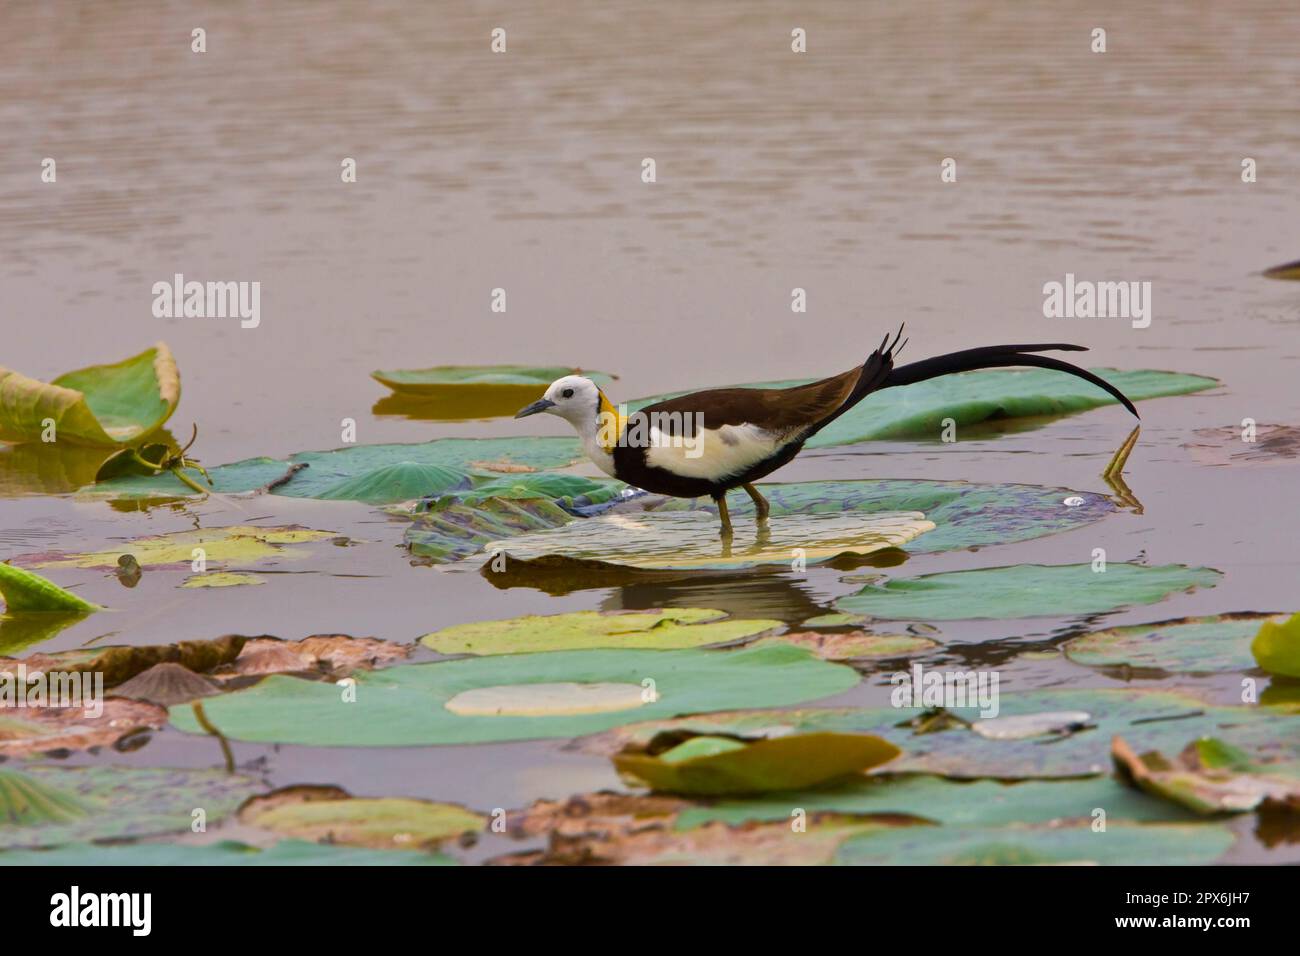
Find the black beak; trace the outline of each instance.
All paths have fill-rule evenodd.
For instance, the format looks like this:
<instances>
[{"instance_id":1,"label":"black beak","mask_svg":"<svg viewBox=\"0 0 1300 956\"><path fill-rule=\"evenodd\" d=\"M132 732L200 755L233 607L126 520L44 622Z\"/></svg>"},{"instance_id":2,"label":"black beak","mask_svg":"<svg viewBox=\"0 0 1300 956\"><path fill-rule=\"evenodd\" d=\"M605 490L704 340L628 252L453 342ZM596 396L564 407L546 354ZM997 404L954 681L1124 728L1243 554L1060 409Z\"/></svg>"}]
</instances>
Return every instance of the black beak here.
<instances>
[{"instance_id":1,"label":"black beak","mask_svg":"<svg viewBox=\"0 0 1300 956\"><path fill-rule=\"evenodd\" d=\"M536 401L518 411L514 417L518 419L539 413L555 406L556 402L543 398Z\"/></svg>"}]
</instances>

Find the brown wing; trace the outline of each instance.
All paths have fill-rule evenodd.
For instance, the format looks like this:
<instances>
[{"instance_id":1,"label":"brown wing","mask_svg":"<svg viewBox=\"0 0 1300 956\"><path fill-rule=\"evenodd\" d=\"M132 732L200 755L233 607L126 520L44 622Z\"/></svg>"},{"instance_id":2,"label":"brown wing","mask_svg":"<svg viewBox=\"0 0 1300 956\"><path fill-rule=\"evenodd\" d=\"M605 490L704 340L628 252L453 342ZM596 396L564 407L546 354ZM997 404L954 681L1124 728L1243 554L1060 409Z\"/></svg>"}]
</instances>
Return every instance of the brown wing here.
<instances>
[{"instance_id":1,"label":"brown wing","mask_svg":"<svg viewBox=\"0 0 1300 956\"><path fill-rule=\"evenodd\" d=\"M847 400L862 372L860 366L824 380L784 389L724 388L706 390L663 401L647 407L641 412L659 415L661 429L673 435L684 422L686 437L693 435L698 415L702 415L703 428L716 429L726 425L754 424L776 432L796 431L831 414Z\"/></svg>"}]
</instances>

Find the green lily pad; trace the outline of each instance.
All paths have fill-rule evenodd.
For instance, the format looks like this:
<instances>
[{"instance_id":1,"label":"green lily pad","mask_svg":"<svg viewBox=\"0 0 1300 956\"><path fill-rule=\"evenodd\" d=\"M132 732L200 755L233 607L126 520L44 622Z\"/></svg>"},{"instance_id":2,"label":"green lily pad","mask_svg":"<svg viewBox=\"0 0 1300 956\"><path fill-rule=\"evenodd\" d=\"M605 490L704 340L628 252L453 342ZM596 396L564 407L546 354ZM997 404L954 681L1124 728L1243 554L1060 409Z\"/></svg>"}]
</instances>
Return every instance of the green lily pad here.
<instances>
[{"instance_id":1,"label":"green lily pad","mask_svg":"<svg viewBox=\"0 0 1300 956\"><path fill-rule=\"evenodd\" d=\"M567 367L536 367L517 365L460 366L448 365L419 369L407 369L371 372L372 377L397 392L418 395L438 395L459 390L519 390L523 401L540 398L546 387L559 378L571 375L582 375L601 385L607 385L615 378L606 373Z\"/></svg>"},{"instance_id":2,"label":"green lily pad","mask_svg":"<svg viewBox=\"0 0 1300 956\"><path fill-rule=\"evenodd\" d=\"M90 367L63 374L48 384L0 367L0 442L42 442L46 420L54 421L56 441L81 445L109 447L134 443L161 427L171 415L180 399L180 378L175 362L168 347L159 341L154 347L115 364Z\"/></svg>"},{"instance_id":3,"label":"green lily pad","mask_svg":"<svg viewBox=\"0 0 1300 956\"><path fill-rule=\"evenodd\" d=\"M73 767L30 765L18 770L0 770L0 809L0 840L0 848L53 846L66 843L190 832L195 809L202 809L210 826L229 814L262 785L252 778L220 771L100 766Z\"/></svg>"},{"instance_id":4,"label":"green lily pad","mask_svg":"<svg viewBox=\"0 0 1300 956\"><path fill-rule=\"evenodd\" d=\"M858 675L850 668L817 660L791 646L728 650L598 650L506 655L400 666L355 675L355 703L345 703L339 686L274 675L254 687L208 700L204 705L210 722L231 739L324 746L412 746L568 737L604 730L637 719L747 706L782 706L843 692L858 682ZM501 708L485 716L475 702L462 707L467 695L490 691L499 700L511 701L513 689L522 687L519 710ZM188 708L173 708L171 721L185 732L202 732ZM607 704L609 686L637 691ZM584 697L584 686L598 690L595 710Z\"/></svg>"},{"instance_id":5,"label":"green lily pad","mask_svg":"<svg viewBox=\"0 0 1300 956\"><path fill-rule=\"evenodd\" d=\"M0 563L0 594L4 598L7 617L22 613L86 614L101 608L56 585L47 579L30 571L4 563Z\"/></svg>"},{"instance_id":6,"label":"green lily pad","mask_svg":"<svg viewBox=\"0 0 1300 956\"><path fill-rule=\"evenodd\" d=\"M1030 369L1022 370L986 370L945 376L903 387L886 389L872 394L812 438L806 446L812 448L850 444L869 440L918 438L939 439L944 419L952 419L959 429L985 420L1070 414L1117 402L1107 392L1073 376L1050 370ZM1216 387L1219 382L1209 377L1151 370L1120 370L1100 368L1090 370L1115 386L1134 401L1189 393ZM810 380L754 383L743 387L766 388L803 384ZM633 411L672 396L662 395L630 402L628 407Z\"/></svg>"},{"instance_id":7,"label":"green lily pad","mask_svg":"<svg viewBox=\"0 0 1300 956\"><path fill-rule=\"evenodd\" d=\"M444 466L404 461L373 469L339 483L314 496L326 500L353 500L373 504L390 504L470 486L470 477L467 472Z\"/></svg>"},{"instance_id":8,"label":"green lily pad","mask_svg":"<svg viewBox=\"0 0 1300 956\"><path fill-rule=\"evenodd\" d=\"M114 845L78 843L47 850L0 851L0 866L326 866L407 866L458 865L456 860L443 854L401 850L374 850L343 846L333 846L295 840L283 840L263 850L233 840L201 845L154 843L137 843Z\"/></svg>"},{"instance_id":9,"label":"green lily pad","mask_svg":"<svg viewBox=\"0 0 1300 956\"><path fill-rule=\"evenodd\" d=\"M797 559L812 565L846 555L862 555L902 546L935 526L918 512L863 514L857 513L790 515L771 521L768 530L753 540L719 541L717 519L705 512L620 514L573 522L558 528L485 544L485 552L504 554L510 563L558 558L645 570L743 569L769 565L789 565Z\"/></svg>"},{"instance_id":10,"label":"green lily pad","mask_svg":"<svg viewBox=\"0 0 1300 956\"><path fill-rule=\"evenodd\" d=\"M1231 848L1235 838L1230 830L1217 824L1109 824L1105 831L1094 831L1087 822L1065 827L1043 824L1003 827L915 827L875 830L850 837L839 845L834 862L843 865L1051 865L1078 864L1121 865L1149 864L1154 859L1166 866L1211 864Z\"/></svg>"},{"instance_id":11,"label":"green lily pad","mask_svg":"<svg viewBox=\"0 0 1300 956\"><path fill-rule=\"evenodd\" d=\"M1179 592L1198 587L1213 587L1222 575L1217 570L1174 565L1151 567L1111 562L1104 572L1094 572L1090 563L1071 565L1020 565L892 579L880 585L869 585L858 593L838 599L834 604L839 610L887 619L948 620L1081 616L1112 611L1120 607L1154 603Z\"/></svg>"},{"instance_id":12,"label":"green lily pad","mask_svg":"<svg viewBox=\"0 0 1300 956\"><path fill-rule=\"evenodd\" d=\"M1300 614L1295 614L1285 621L1266 621L1260 627L1250 647L1254 659L1260 667L1272 674L1288 677L1300 678Z\"/></svg>"},{"instance_id":13,"label":"green lily pad","mask_svg":"<svg viewBox=\"0 0 1300 956\"><path fill-rule=\"evenodd\" d=\"M905 752L889 771L939 774L955 778L1040 779L1097 775L1111 767L1110 740L1120 735L1141 750L1177 750L1192 736L1213 736L1247 753L1255 761L1281 772L1300 761L1300 716L1265 707L1214 707L1193 696L1164 691L1127 689L1088 689L1001 693L999 720L1014 716L1078 711L1089 714L1089 730L1027 738L990 738L958 724L947 730L918 734L902 724L922 711L910 707L848 708L743 711L633 724L589 740L588 749L612 755L630 744L646 745L657 734L672 732L724 736L760 737L813 732L874 733L899 746ZM971 723L980 720L977 708L952 708L953 712Z\"/></svg>"},{"instance_id":14,"label":"green lily pad","mask_svg":"<svg viewBox=\"0 0 1300 956\"><path fill-rule=\"evenodd\" d=\"M1261 623L1277 617L1259 613L1239 613L1195 618L1185 618L1094 632L1070 640L1063 646L1066 656L1077 663L1094 667L1126 667L1157 670L1172 673L1205 673L1245 671L1256 666L1251 653L1251 640L1260 629Z\"/></svg>"},{"instance_id":15,"label":"green lily pad","mask_svg":"<svg viewBox=\"0 0 1300 956\"><path fill-rule=\"evenodd\" d=\"M991 780L959 781L928 775L895 775L887 773L849 781L833 787L768 794L747 799L733 799L687 809L679 813L676 825L680 830L719 821L735 826L752 821L789 820L795 807L811 816L817 813L907 815L950 826L999 826L1042 823L1058 820L1092 820L1095 809L1104 810L1107 821L1162 822L1195 820L1193 813L1129 788L1110 776L1058 781L1029 780L1010 784Z\"/></svg>"},{"instance_id":16,"label":"green lily pad","mask_svg":"<svg viewBox=\"0 0 1300 956\"><path fill-rule=\"evenodd\" d=\"M660 610L629 612L586 611L546 616L528 616L512 619L455 625L421 637L421 643L440 653L486 655L607 648L677 649L734 642L781 627L781 622L773 620L732 619L723 611L693 608L669 608Z\"/></svg>"},{"instance_id":17,"label":"green lily pad","mask_svg":"<svg viewBox=\"0 0 1300 956\"><path fill-rule=\"evenodd\" d=\"M888 762L900 754L898 747L874 735L857 734L815 733L791 735L749 742L728 738L704 736L691 738L662 753L624 751L612 757L617 772L657 792L697 795L719 795L753 793L809 787L862 772Z\"/></svg>"},{"instance_id":18,"label":"green lily pad","mask_svg":"<svg viewBox=\"0 0 1300 956\"><path fill-rule=\"evenodd\" d=\"M285 476L291 465L307 464L269 492L275 495L318 498L336 492L341 484L393 466L437 466L491 478L521 469L525 472L566 466L580 457L582 448L576 438L523 437L503 439L443 438L421 444L354 445L331 451L300 452L284 460L261 457L209 468L214 491L228 495L256 491ZM127 475L84 488L82 492L97 497L162 499L186 497L194 493L170 473L153 476Z\"/></svg>"}]
</instances>

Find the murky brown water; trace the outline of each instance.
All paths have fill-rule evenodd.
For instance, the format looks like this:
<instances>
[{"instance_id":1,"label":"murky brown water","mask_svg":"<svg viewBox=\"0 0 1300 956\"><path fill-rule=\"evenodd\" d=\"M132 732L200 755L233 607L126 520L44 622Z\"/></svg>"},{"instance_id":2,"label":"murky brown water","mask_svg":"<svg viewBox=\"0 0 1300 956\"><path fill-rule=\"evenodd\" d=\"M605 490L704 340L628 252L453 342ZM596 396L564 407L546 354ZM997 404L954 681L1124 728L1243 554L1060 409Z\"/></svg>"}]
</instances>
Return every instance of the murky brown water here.
<instances>
[{"instance_id":1,"label":"murky brown water","mask_svg":"<svg viewBox=\"0 0 1300 956\"><path fill-rule=\"evenodd\" d=\"M1260 268L1300 256L1299 11L1274 4L1039 4L673 3L430 8L427 4L228 4L194 17L184 4L6 4L0 24L0 363L41 379L168 341L181 366L185 394L173 429L200 423L199 455L208 463L340 445L340 419L355 418L360 442L419 441L442 435L563 434L559 421L432 423L370 413L385 391L369 370L451 363L577 364L620 373L616 399L691 386L832 373L865 356L887 328L908 321L911 358L994 341L1075 341L1093 348L1089 363L1213 374L1224 388L1143 404L1143 435L1127 474L1146 511L1031 543L910 559L909 573L1011 563L1081 561L1103 546L1111 558L1212 565L1227 573L1219 587L1107 618L1112 624L1241 609L1296 608L1296 464L1210 466L1182 447L1197 429L1298 420L1300 286L1258 278ZM347 632L406 641L446 623L534 611L688 603L799 621L850 589L834 573L581 592L560 598L408 565L396 526L362 505L270 498L236 509L222 501L131 515L68 498L0 499L0 557L266 516L349 533L367 544L315 557L268 587L189 592L156 574L132 592L97 574L57 578L117 610L68 629L46 647L250 633ZM606 766L545 743L408 752L235 747L241 759L262 754L274 783L335 780L359 793L400 778L407 793L499 807L616 782ZM1023 432L956 443L877 443L804 455L780 479L878 476L1010 480L1106 491L1097 474L1129 429L1123 410L1106 408ZM151 285L174 275L262 282L261 327L241 330L236 319L154 319ZM1041 287L1066 275L1153 283L1154 320L1143 330L1122 319L1044 319ZM955 659L1004 661L1005 639L1052 640L1065 621L956 623L943 630ZM1114 681L1074 666L1041 661L1001 663L1005 689ZM129 759L191 763L211 759L169 732ZM879 701L887 690L869 680L843 699ZM1233 681L1174 680L1232 698ZM489 30L508 28L509 54L489 53ZM792 27L808 29L809 54L788 52ZM1092 27L1107 28L1109 53L1089 52ZM808 314L789 311L794 286L808 289ZM207 29L208 53L189 52L193 27ZM342 158L357 159L358 182L340 183ZM57 184L39 181L44 156L57 159ZM1258 161L1258 183L1241 182L1242 157ZM944 157L957 159L958 182L939 182ZM508 290L504 316L488 308L495 287ZM642 158L657 160L657 183L640 181ZM0 471L23 468L14 453L0 451Z\"/></svg>"}]
</instances>

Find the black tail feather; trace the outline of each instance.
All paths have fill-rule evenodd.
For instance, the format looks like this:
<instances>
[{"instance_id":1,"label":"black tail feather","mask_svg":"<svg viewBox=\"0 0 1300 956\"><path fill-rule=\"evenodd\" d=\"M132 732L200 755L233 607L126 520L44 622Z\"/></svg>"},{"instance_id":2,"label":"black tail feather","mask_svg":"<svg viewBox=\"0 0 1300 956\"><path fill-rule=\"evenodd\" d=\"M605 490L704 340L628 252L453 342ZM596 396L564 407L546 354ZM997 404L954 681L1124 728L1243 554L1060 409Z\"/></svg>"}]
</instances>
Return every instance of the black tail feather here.
<instances>
[{"instance_id":1,"label":"black tail feather","mask_svg":"<svg viewBox=\"0 0 1300 956\"><path fill-rule=\"evenodd\" d=\"M1117 388L1089 371L1064 361L1047 356L1028 354L1047 350L1086 351L1085 347L1068 344L1038 344L992 346L959 351L927 359L892 369L878 388L899 387L954 373L1000 367L1039 367L1063 372L1076 376L1101 388L1111 395L1136 417L1141 418L1132 402Z\"/></svg>"}]
</instances>

